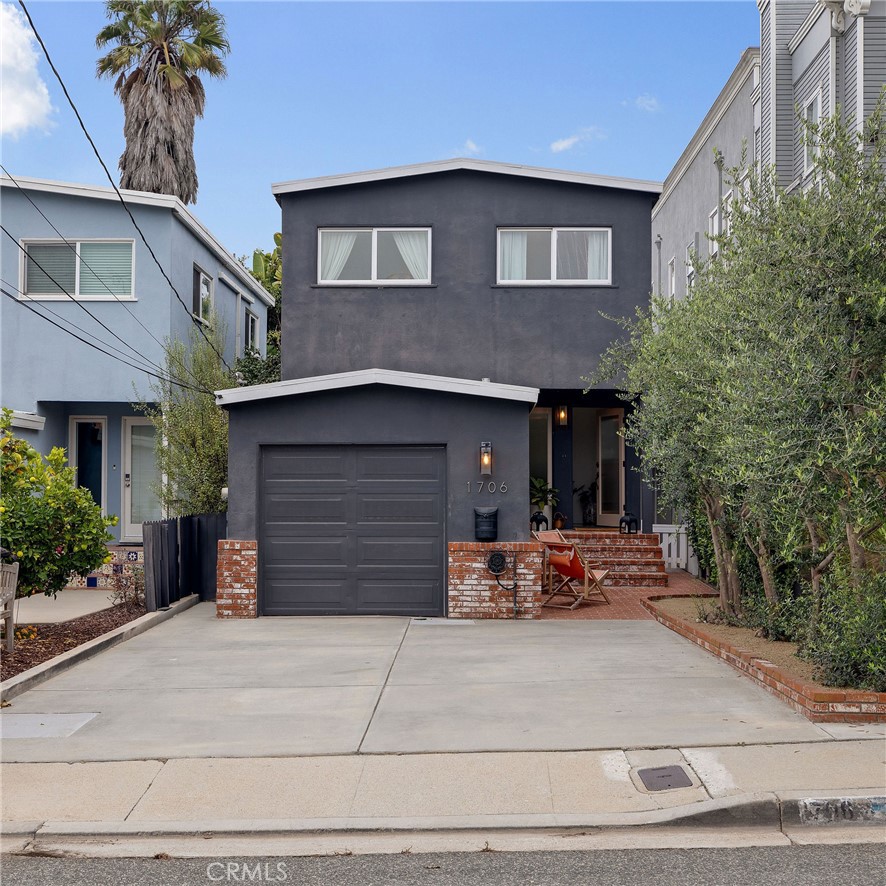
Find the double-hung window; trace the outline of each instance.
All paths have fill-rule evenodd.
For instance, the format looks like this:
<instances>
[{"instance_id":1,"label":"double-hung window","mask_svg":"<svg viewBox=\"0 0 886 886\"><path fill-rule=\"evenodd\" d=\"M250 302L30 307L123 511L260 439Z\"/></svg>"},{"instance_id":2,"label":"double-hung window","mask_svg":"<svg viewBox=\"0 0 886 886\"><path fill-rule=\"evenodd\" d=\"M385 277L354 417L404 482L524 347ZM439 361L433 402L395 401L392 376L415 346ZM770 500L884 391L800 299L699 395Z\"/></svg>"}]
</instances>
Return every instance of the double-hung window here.
<instances>
[{"instance_id":1,"label":"double-hung window","mask_svg":"<svg viewBox=\"0 0 886 886\"><path fill-rule=\"evenodd\" d=\"M498 228L497 283L502 284L545 285L611 285L611 228L552 227L548 228Z\"/></svg>"},{"instance_id":2,"label":"double-hung window","mask_svg":"<svg viewBox=\"0 0 886 886\"><path fill-rule=\"evenodd\" d=\"M818 134L806 129L804 136L804 174L811 172L819 153ZM807 124L811 127L817 128L820 121L821 99L821 92L814 95L806 104L803 112L803 116Z\"/></svg>"},{"instance_id":3,"label":"double-hung window","mask_svg":"<svg viewBox=\"0 0 886 886\"><path fill-rule=\"evenodd\" d=\"M318 283L336 285L410 285L431 283L431 228L405 228L390 228L320 229L318 248Z\"/></svg>"},{"instance_id":4,"label":"double-hung window","mask_svg":"<svg viewBox=\"0 0 886 886\"><path fill-rule=\"evenodd\" d=\"M134 257L133 240L72 240L68 241L32 241L23 243L25 251L24 294L32 298L49 299L112 300L133 298Z\"/></svg>"},{"instance_id":5,"label":"double-hung window","mask_svg":"<svg viewBox=\"0 0 886 886\"><path fill-rule=\"evenodd\" d=\"M244 351L259 350L259 318L248 308L246 308L244 321Z\"/></svg>"},{"instance_id":6,"label":"double-hung window","mask_svg":"<svg viewBox=\"0 0 886 886\"><path fill-rule=\"evenodd\" d=\"M199 267L194 264L193 273L192 312L194 316L205 323L209 322L213 304L212 278Z\"/></svg>"}]
</instances>

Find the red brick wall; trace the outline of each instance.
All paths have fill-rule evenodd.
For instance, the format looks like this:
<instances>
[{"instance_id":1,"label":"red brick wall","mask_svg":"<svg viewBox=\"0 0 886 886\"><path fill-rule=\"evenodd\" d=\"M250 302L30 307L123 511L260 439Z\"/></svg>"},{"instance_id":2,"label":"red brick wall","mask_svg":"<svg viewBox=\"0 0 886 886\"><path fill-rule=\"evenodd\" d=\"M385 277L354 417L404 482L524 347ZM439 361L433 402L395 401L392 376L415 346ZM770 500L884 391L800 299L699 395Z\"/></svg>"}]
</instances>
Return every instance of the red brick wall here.
<instances>
[{"instance_id":1,"label":"red brick wall","mask_svg":"<svg viewBox=\"0 0 886 886\"><path fill-rule=\"evenodd\" d=\"M486 566L487 556L491 550L501 550L510 555L517 554L517 613L519 618L535 618L539 613L542 600L543 566L543 545L533 542L453 542L448 545L448 616L454 618L514 618L514 591L502 589ZM505 574L500 577L503 584L509 586L514 583L513 569L509 566Z\"/></svg>"},{"instance_id":2,"label":"red brick wall","mask_svg":"<svg viewBox=\"0 0 886 886\"><path fill-rule=\"evenodd\" d=\"M218 543L217 587L217 618L257 618L257 541L220 539Z\"/></svg>"}]
</instances>

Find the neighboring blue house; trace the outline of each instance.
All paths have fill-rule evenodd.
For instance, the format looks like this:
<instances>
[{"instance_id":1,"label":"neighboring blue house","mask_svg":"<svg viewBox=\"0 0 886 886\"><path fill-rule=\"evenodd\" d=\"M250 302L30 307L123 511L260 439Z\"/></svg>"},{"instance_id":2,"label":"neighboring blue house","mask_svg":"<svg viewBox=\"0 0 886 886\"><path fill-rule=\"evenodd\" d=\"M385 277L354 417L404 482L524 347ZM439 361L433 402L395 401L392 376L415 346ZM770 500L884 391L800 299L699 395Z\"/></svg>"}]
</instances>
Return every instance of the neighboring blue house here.
<instances>
[{"instance_id":1,"label":"neighboring blue house","mask_svg":"<svg viewBox=\"0 0 886 886\"><path fill-rule=\"evenodd\" d=\"M88 488L106 513L120 516L114 535L121 544L142 542L142 522L162 517L155 491L154 428L132 403L151 399L151 377L79 341L70 332L90 341L134 363L164 365L163 343L168 339L187 341L192 324L203 322L212 308L226 328L225 360L230 364L250 346L264 353L267 310L274 300L176 197L124 190L122 196L184 304L176 297L111 188L3 176L0 180L3 224L12 237L3 234L0 265L4 295L0 300L1 369L0 404L13 410L15 430L45 454L55 445L66 448L81 485Z\"/></svg>"}]
</instances>

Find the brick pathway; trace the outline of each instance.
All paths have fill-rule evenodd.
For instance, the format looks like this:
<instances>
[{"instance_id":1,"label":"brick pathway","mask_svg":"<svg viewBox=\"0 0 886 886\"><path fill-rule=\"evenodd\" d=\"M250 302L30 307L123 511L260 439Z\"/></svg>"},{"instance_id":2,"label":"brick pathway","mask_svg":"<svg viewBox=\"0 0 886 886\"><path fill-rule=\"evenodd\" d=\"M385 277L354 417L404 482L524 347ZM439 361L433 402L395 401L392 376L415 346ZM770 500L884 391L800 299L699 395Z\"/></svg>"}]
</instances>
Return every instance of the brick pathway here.
<instances>
[{"instance_id":1,"label":"brick pathway","mask_svg":"<svg viewBox=\"0 0 886 886\"><path fill-rule=\"evenodd\" d=\"M668 571L668 587L607 587L606 592L612 604L598 603L582 604L573 611L548 607L542 607L539 618L544 619L638 620L652 620L652 615L644 609L640 601L648 596L667 595L690 595L709 594L714 592L710 586L681 570Z\"/></svg>"}]
</instances>

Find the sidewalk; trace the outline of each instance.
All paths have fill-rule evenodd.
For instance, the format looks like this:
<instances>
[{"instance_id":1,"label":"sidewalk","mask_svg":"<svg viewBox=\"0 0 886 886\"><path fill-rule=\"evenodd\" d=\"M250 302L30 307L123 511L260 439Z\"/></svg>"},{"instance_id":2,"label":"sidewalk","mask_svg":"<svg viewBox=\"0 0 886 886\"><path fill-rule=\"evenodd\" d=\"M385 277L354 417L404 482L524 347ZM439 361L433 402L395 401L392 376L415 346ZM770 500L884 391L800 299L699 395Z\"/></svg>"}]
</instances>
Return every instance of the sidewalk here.
<instances>
[{"instance_id":1,"label":"sidewalk","mask_svg":"<svg viewBox=\"0 0 886 886\"><path fill-rule=\"evenodd\" d=\"M772 745L621 751L384 755L227 759L185 759L74 763L3 763L3 833L32 839L76 835L291 833L347 831L603 827L675 823L685 819L702 826L778 823L786 800L793 800L794 815L819 823L848 818L886 825L883 739ZM636 774L639 768L681 765L693 784L689 787L649 793ZM797 803L799 799L860 797L855 803L827 809Z\"/></svg>"}]
</instances>

